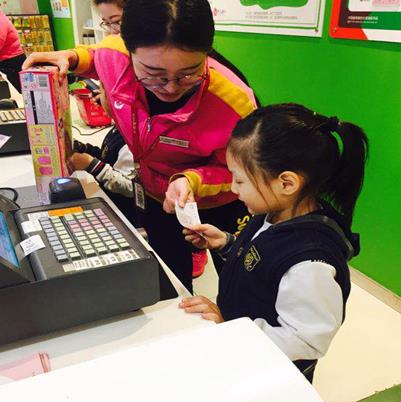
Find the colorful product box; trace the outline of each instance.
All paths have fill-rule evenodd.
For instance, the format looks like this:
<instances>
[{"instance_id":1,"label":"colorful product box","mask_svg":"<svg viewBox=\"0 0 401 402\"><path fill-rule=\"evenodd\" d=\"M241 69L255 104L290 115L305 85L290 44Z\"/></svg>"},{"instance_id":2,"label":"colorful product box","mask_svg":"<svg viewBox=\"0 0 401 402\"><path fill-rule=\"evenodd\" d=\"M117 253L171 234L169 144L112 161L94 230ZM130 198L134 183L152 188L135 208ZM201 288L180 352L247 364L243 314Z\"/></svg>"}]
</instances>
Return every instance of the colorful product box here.
<instances>
[{"instance_id":1,"label":"colorful product box","mask_svg":"<svg viewBox=\"0 0 401 402\"><path fill-rule=\"evenodd\" d=\"M49 204L48 186L53 178L69 176L67 161L72 153L72 136L68 89L66 77L60 84L58 77L58 68L53 66L45 66L41 67L35 67L20 72L20 78L25 109L30 145L33 161L36 184L41 204Z\"/></svg>"}]
</instances>

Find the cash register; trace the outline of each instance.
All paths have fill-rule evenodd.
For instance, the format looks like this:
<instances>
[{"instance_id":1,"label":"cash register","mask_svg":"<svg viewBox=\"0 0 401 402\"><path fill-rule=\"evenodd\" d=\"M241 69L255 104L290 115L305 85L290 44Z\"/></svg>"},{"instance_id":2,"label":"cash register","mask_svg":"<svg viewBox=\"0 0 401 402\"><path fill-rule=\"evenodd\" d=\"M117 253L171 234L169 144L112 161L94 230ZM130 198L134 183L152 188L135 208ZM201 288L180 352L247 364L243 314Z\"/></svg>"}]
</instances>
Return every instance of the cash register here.
<instances>
[{"instance_id":1,"label":"cash register","mask_svg":"<svg viewBox=\"0 0 401 402\"><path fill-rule=\"evenodd\" d=\"M19 208L13 203L0 203L0 317L0 344L46 333L136 310L155 303L160 300L159 265L157 260L138 239L101 197L25 208Z\"/></svg>"},{"instance_id":2,"label":"cash register","mask_svg":"<svg viewBox=\"0 0 401 402\"><path fill-rule=\"evenodd\" d=\"M28 134L25 117L25 111L23 108L19 108L15 101L8 99L0 99L0 134L4 136L9 137L2 147L0 147L0 155L30 153Z\"/></svg>"},{"instance_id":3,"label":"cash register","mask_svg":"<svg viewBox=\"0 0 401 402\"><path fill-rule=\"evenodd\" d=\"M0 144L4 144L0 148L0 155L30 153L28 134L25 117L25 111L23 108L19 108L15 100L11 99L11 92L8 82L0 75L0 135L4 137L0 139Z\"/></svg>"}]
</instances>

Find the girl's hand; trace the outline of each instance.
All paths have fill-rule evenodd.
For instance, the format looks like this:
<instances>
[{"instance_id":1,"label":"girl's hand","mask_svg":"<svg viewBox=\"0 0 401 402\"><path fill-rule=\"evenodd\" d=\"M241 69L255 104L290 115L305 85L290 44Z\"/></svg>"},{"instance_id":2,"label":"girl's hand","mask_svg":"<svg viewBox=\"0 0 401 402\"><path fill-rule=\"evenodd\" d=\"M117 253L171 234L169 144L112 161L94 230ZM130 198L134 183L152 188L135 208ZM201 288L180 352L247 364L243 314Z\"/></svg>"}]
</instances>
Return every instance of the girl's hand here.
<instances>
[{"instance_id":1,"label":"girl's hand","mask_svg":"<svg viewBox=\"0 0 401 402\"><path fill-rule=\"evenodd\" d=\"M213 321L216 323L220 323L224 322L224 320L219 309L217 305L210 300L203 296L197 296L193 297L184 299L180 302L179 307L183 309L188 313L201 313L202 318Z\"/></svg>"},{"instance_id":2,"label":"girl's hand","mask_svg":"<svg viewBox=\"0 0 401 402\"><path fill-rule=\"evenodd\" d=\"M73 155L69 158L68 163L68 167L69 167L71 171L80 170L84 170L89 166L93 159L94 158L90 155L86 153L73 153Z\"/></svg>"},{"instance_id":3,"label":"girl's hand","mask_svg":"<svg viewBox=\"0 0 401 402\"><path fill-rule=\"evenodd\" d=\"M191 202L195 201L195 198L191 188L188 180L184 177L180 177L170 183L166 192L165 195L166 196L163 204L163 208L165 212L170 213L175 213L175 202L178 201L179 206L183 208L187 202Z\"/></svg>"},{"instance_id":4,"label":"girl's hand","mask_svg":"<svg viewBox=\"0 0 401 402\"><path fill-rule=\"evenodd\" d=\"M201 224L192 226L183 230L183 234L185 235L185 240L191 243L196 247L202 249L209 248L207 249L218 250L224 247L227 243L227 237L225 233L216 227L209 224Z\"/></svg>"},{"instance_id":5,"label":"girl's hand","mask_svg":"<svg viewBox=\"0 0 401 402\"><path fill-rule=\"evenodd\" d=\"M44 52L33 52L25 61L22 66L22 71L37 64L49 64L57 66L59 69L59 80L60 82L64 79L67 74L69 69L74 69L78 62L78 56L74 51L70 50L62 50L64 51Z\"/></svg>"}]
</instances>

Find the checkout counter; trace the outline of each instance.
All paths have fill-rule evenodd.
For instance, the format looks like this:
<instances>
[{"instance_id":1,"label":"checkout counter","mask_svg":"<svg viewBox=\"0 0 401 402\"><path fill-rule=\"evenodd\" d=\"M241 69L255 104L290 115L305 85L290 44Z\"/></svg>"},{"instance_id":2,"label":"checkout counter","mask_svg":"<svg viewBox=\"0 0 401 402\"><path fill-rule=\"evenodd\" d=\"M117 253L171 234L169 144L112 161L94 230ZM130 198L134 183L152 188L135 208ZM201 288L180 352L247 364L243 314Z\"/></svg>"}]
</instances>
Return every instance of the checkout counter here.
<instances>
[{"instance_id":1,"label":"checkout counter","mask_svg":"<svg viewBox=\"0 0 401 402\"><path fill-rule=\"evenodd\" d=\"M40 352L48 353L52 372L0 386L0 400L9 402L20 401L64 401L74 402L91 400L102 401L114 399L121 401L232 401L280 401L315 402L322 401L314 389L279 349L248 318L217 325L194 314L187 314L178 307L180 300L190 294L164 263L160 261L162 267L179 296L130 313L6 345L0 347L0 365ZM0 156L0 187L21 187L34 185L31 155ZM102 197L149 251L151 248L99 187L93 177L85 172L75 172L75 176L80 180L87 198ZM74 132L76 139L99 146L108 128L92 137L81 137ZM77 110L72 99L72 114L74 123L84 135L91 132L79 122Z\"/></svg>"}]
</instances>

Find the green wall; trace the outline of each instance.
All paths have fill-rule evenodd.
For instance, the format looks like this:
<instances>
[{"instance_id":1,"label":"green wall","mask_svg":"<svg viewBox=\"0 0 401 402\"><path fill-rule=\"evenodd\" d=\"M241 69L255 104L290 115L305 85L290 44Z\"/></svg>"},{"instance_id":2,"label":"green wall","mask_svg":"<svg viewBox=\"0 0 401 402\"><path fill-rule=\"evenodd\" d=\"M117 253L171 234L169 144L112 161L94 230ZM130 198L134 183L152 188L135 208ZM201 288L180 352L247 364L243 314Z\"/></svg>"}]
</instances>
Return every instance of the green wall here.
<instances>
[{"instance_id":1,"label":"green wall","mask_svg":"<svg viewBox=\"0 0 401 402\"><path fill-rule=\"evenodd\" d=\"M370 138L370 156L367 167L365 184L357 206L354 222L354 230L361 233L361 255L352 261L351 265L394 292L401 296L401 192L399 184L401 178L401 44L391 43L333 39L328 36L329 23L332 1L327 0L323 38L317 38L222 32L216 34L215 47L241 69L245 73L263 104L283 102L298 102L327 115L338 115L340 119L350 121L363 127ZM57 49L74 47L71 19L53 19ZM50 0L38 0L40 11L51 15Z\"/></svg>"},{"instance_id":2,"label":"green wall","mask_svg":"<svg viewBox=\"0 0 401 402\"><path fill-rule=\"evenodd\" d=\"M37 0L39 8L40 13L49 15L51 19L52 28L55 45L55 49L58 50L73 48L75 44L74 41L72 18L54 18L51 10L50 0ZM70 10L71 8L71 2L70 4ZM86 8L87 4L84 5Z\"/></svg>"},{"instance_id":3,"label":"green wall","mask_svg":"<svg viewBox=\"0 0 401 402\"><path fill-rule=\"evenodd\" d=\"M323 38L315 38L223 32L217 32L215 47L244 72L263 104L283 102L297 102L328 115L337 115L340 119L350 121L363 127L370 140L370 153L364 187L358 202L353 225L354 230L361 233L361 255L352 261L351 265L397 294L401 295L401 120L401 43L389 43L333 39L328 36L329 21L332 1L328 0L326 7Z\"/></svg>"}]
</instances>

